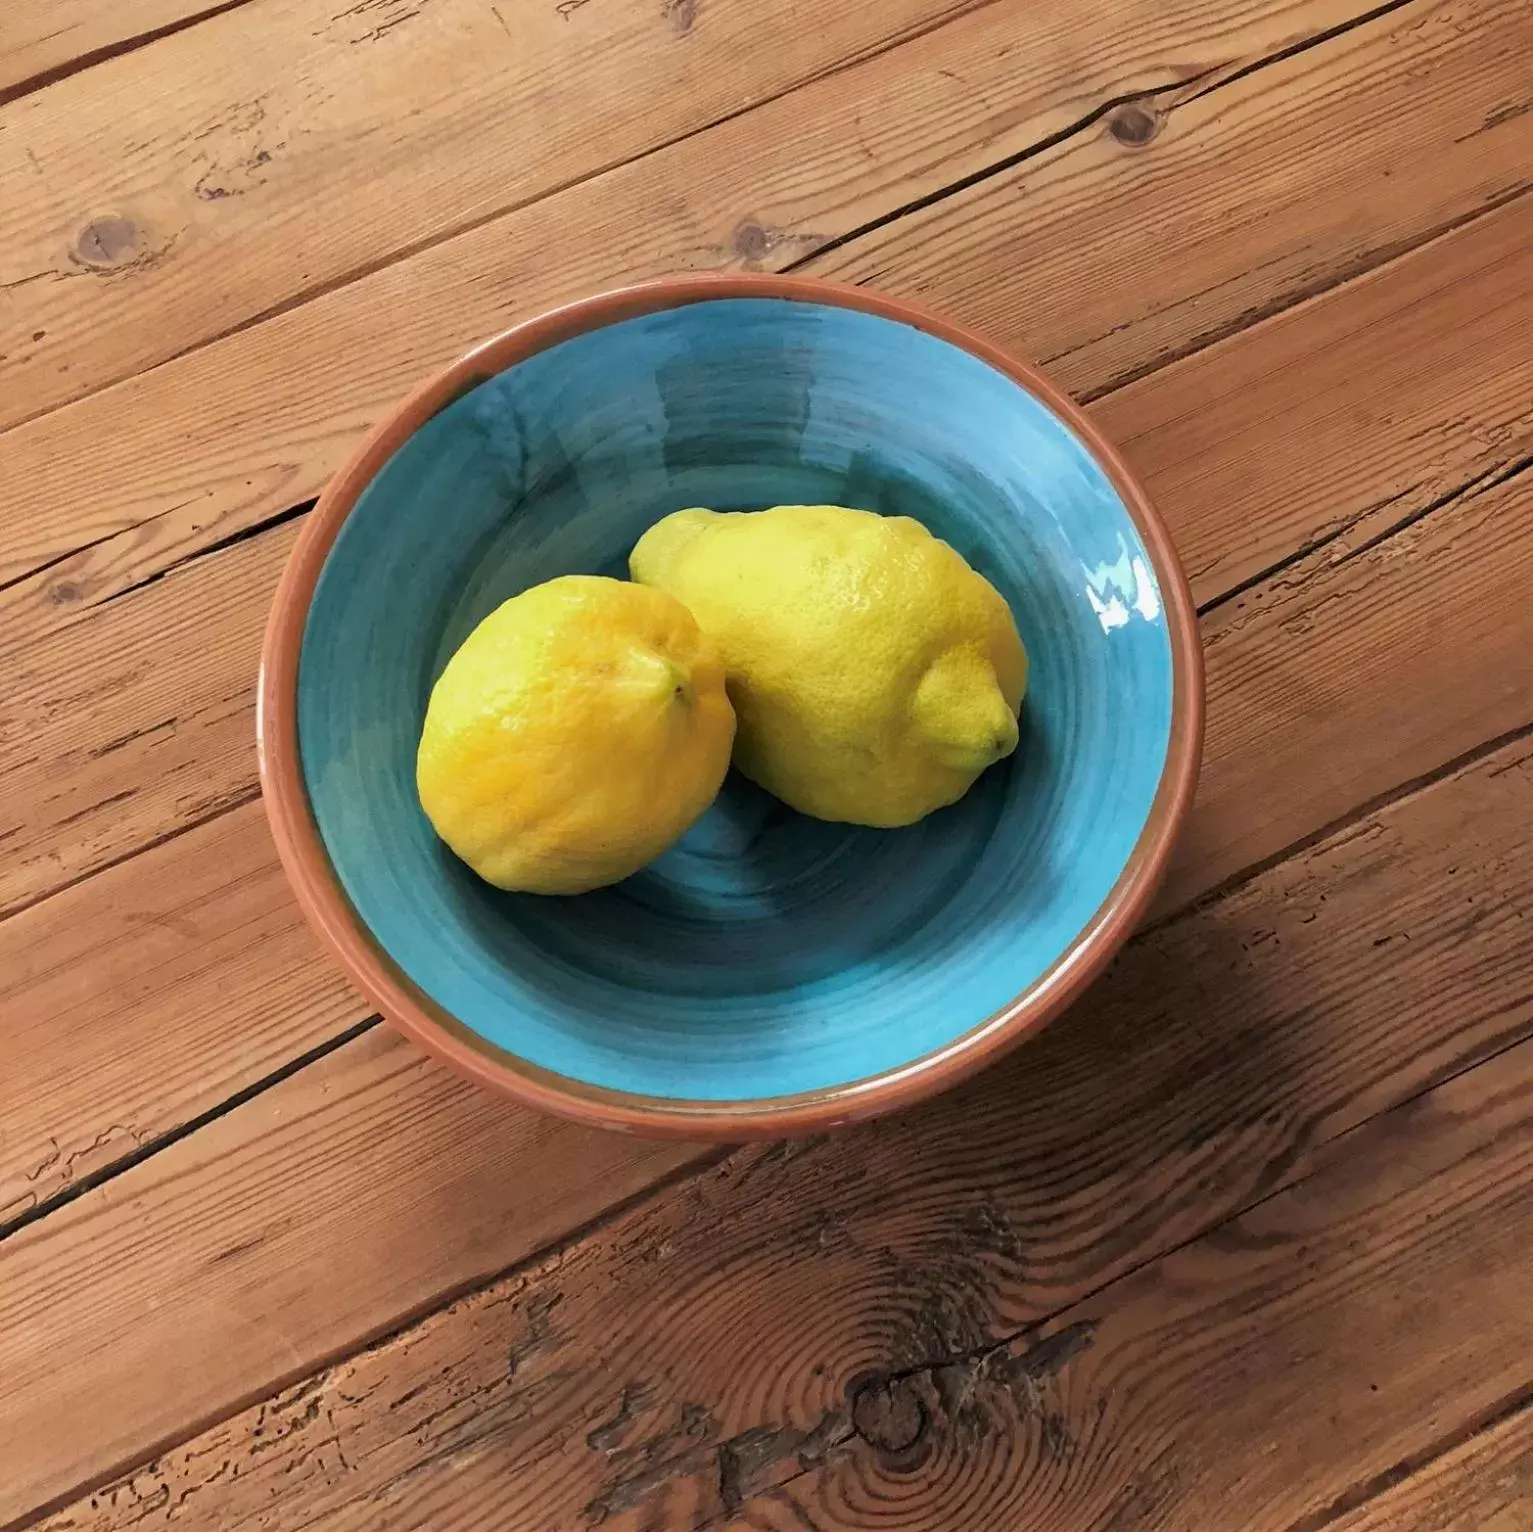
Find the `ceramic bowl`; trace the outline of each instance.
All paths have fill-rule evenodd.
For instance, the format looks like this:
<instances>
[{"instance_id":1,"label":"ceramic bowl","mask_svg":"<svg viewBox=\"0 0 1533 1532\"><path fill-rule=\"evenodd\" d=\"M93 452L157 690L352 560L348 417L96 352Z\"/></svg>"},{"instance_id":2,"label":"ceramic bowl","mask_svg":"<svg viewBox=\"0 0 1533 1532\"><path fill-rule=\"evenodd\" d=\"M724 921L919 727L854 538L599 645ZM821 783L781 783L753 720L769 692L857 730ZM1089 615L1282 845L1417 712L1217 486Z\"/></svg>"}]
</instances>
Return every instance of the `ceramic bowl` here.
<instances>
[{"instance_id":1,"label":"ceramic bowl","mask_svg":"<svg viewBox=\"0 0 1533 1532\"><path fill-rule=\"evenodd\" d=\"M1192 794L1201 736L1202 680L1194 613L1167 534L1132 475L1079 409L1028 366L933 315L869 293L806 280L736 276L672 280L591 299L520 326L472 353L413 394L374 431L311 513L277 595L264 653L259 729L265 799L281 857L306 913L360 988L392 1023L468 1077L540 1108L634 1131L722 1140L795 1134L872 1114L944 1088L1054 1016L1103 966L1146 908ZM448 656L482 616L517 591L565 572L625 574L627 553L649 524L679 508L827 502L916 517L955 547L1011 601L1032 665L1019 750L953 807L892 833L807 820L738 779L675 849L624 884L573 899L512 895L485 886L439 844L415 799L413 761L427 695Z\"/></svg>"}]
</instances>

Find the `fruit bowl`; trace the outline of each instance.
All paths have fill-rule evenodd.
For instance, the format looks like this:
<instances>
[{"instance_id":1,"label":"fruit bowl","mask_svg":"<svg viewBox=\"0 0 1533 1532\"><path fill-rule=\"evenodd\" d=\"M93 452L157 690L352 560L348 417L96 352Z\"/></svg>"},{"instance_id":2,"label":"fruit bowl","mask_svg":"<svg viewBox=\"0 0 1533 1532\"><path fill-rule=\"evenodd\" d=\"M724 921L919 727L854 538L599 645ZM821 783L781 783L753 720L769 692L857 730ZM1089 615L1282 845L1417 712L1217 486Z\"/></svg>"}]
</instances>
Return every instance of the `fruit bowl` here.
<instances>
[{"instance_id":1,"label":"fruit bowl","mask_svg":"<svg viewBox=\"0 0 1533 1532\"><path fill-rule=\"evenodd\" d=\"M789 277L680 278L593 298L524 324L481 347L416 391L375 429L310 514L276 597L264 649L258 723L265 802L281 858L305 913L365 995L399 1029L473 1080L539 1108L634 1132L722 1141L799 1134L871 1115L944 1089L1055 1016L1101 970L1148 905L1192 796L1201 741L1202 675L1194 612L1167 533L1131 474L1078 408L1028 366L930 313L857 289ZM628 552L650 524L681 507L752 508L781 503L835 503L917 518L962 553L1011 602L1032 664L1018 750L955 804L904 830L873 830L803 818L733 774L714 805L673 850L622 884L569 899L504 893L481 882L437 841L415 798L414 758L428 692L448 657L480 618L514 593L563 573L624 574Z\"/></svg>"}]
</instances>

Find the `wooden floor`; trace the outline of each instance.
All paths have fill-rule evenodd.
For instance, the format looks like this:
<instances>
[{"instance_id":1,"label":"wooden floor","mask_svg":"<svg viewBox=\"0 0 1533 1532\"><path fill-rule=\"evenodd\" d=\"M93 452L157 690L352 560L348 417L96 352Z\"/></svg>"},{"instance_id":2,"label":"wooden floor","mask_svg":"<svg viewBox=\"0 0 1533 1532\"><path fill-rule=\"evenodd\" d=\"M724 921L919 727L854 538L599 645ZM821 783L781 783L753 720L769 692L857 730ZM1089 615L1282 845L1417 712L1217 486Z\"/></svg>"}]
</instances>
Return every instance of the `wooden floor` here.
<instances>
[{"instance_id":1,"label":"wooden floor","mask_svg":"<svg viewBox=\"0 0 1533 1532\"><path fill-rule=\"evenodd\" d=\"M0 1529L386 1529L1043 1532L1529 1532L1533 1519L1533 7L1528 0L230 0L2 0L0 68ZM1084 1004L956 1096L840 1137L732 1152L643 1144L538 1119L459 1084L384 1028L317 950L284 887L257 800L252 711L258 647L272 588L314 494L379 411L467 345L548 304L651 273L718 268L804 270L926 300L1045 364L1123 445L1173 528L1201 608L1210 677L1208 749L1194 819L1154 919Z\"/></svg>"}]
</instances>

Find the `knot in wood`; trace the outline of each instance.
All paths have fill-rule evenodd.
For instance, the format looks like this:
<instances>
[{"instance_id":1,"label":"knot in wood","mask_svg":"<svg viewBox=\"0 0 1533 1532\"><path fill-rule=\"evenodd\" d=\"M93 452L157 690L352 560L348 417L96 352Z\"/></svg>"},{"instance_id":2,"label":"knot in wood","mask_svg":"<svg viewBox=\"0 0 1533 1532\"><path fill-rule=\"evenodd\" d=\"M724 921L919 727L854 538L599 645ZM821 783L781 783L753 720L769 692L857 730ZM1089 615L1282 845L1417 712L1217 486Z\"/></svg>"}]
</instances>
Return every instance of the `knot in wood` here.
<instances>
[{"instance_id":1,"label":"knot in wood","mask_svg":"<svg viewBox=\"0 0 1533 1532\"><path fill-rule=\"evenodd\" d=\"M686 36L695 24L698 7L698 0L667 0L663 11L677 36Z\"/></svg>"},{"instance_id":2,"label":"knot in wood","mask_svg":"<svg viewBox=\"0 0 1533 1532\"><path fill-rule=\"evenodd\" d=\"M900 1455L910 1452L921 1440L927 1429L928 1419L925 1406L910 1387L900 1379L873 1378L856 1390L852 1403L852 1423L857 1435L876 1451L885 1455Z\"/></svg>"},{"instance_id":3,"label":"knot in wood","mask_svg":"<svg viewBox=\"0 0 1533 1532\"><path fill-rule=\"evenodd\" d=\"M1140 104L1130 103L1117 109L1108 118L1109 131L1116 141L1127 147L1136 148L1146 146L1156 135L1160 126L1158 116Z\"/></svg>"},{"instance_id":4,"label":"knot in wood","mask_svg":"<svg viewBox=\"0 0 1533 1532\"><path fill-rule=\"evenodd\" d=\"M106 270L129 264L139 256L142 239L141 229L131 219L113 214L92 219L79 234L74 244L73 255L79 263L93 269Z\"/></svg>"},{"instance_id":5,"label":"knot in wood","mask_svg":"<svg viewBox=\"0 0 1533 1532\"><path fill-rule=\"evenodd\" d=\"M753 262L762 260L768 253L771 243L768 233L760 224L747 219L737 226L732 237L733 252L737 258Z\"/></svg>"}]
</instances>

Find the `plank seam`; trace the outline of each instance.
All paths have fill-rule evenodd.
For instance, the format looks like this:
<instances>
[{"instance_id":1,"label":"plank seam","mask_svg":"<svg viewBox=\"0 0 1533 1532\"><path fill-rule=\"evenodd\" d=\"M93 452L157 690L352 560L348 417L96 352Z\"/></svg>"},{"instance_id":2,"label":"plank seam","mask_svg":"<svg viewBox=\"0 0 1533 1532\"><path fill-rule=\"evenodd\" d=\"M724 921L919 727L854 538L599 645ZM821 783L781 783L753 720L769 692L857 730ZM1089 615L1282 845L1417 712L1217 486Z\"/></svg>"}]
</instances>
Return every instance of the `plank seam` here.
<instances>
[{"instance_id":1,"label":"plank seam","mask_svg":"<svg viewBox=\"0 0 1533 1532\"><path fill-rule=\"evenodd\" d=\"M1382 1472L1349 1488L1324 1508L1292 1523L1286 1532L1318 1532L1401 1485L1445 1456L1533 1408L1533 1382L1521 1387L1415 1453L1409 1455Z\"/></svg>"},{"instance_id":2,"label":"plank seam","mask_svg":"<svg viewBox=\"0 0 1533 1532\"><path fill-rule=\"evenodd\" d=\"M1395 808L1450 777L1514 743L1533 737L1533 719L1471 748L1430 770L1382 792L1278 851L1231 874L1212 889L1145 926L1136 936L1157 932L1217 904L1281 864L1349 830L1387 808Z\"/></svg>"},{"instance_id":3,"label":"plank seam","mask_svg":"<svg viewBox=\"0 0 1533 1532\"><path fill-rule=\"evenodd\" d=\"M198 12L124 39L89 50L73 59L51 67L0 89L0 107L80 73L94 66L137 51L141 48L249 4L252 0L222 0Z\"/></svg>"},{"instance_id":4,"label":"plank seam","mask_svg":"<svg viewBox=\"0 0 1533 1532\"><path fill-rule=\"evenodd\" d=\"M312 510L317 503L317 498L309 498L229 534L172 561L161 568L102 598L95 606L104 607L157 583L167 575L209 556L223 552L300 518Z\"/></svg>"},{"instance_id":5,"label":"plank seam","mask_svg":"<svg viewBox=\"0 0 1533 1532\"><path fill-rule=\"evenodd\" d=\"M1497 464L1392 523L1340 557L1330 568L1339 568L1381 545L1385 541L1453 504L1501 486L1533 465L1533 454L1505 464ZM1371 504L1323 534L1311 537L1290 553L1197 607L1198 617L1203 618L1272 579L1317 552L1339 541L1371 516L1408 496L1417 486L1412 486Z\"/></svg>"},{"instance_id":6,"label":"plank seam","mask_svg":"<svg viewBox=\"0 0 1533 1532\"><path fill-rule=\"evenodd\" d=\"M1515 203L1533 189L1533 182L1525 181L1508 188L1476 207L1420 234L1371 251L1326 279L1279 295L1189 339L1182 344L1132 368L1101 386L1081 394L1081 403L1091 403L1270 320L1310 304L1405 257L1415 253ZM1073 353L1068 350L1048 358L1044 366Z\"/></svg>"},{"instance_id":7,"label":"plank seam","mask_svg":"<svg viewBox=\"0 0 1533 1532\"><path fill-rule=\"evenodd\" d=\"M1009 171L1084 132L1122 106L1174 94L1217 73L1220 66L1212 66L1175 84L1147 87L1108 98L1074 122L1005 157L832 238L793 259L781 269L789 275L865 237ZM1391 0L1394 6L1416 3L1416 0ZM865 280L853 285L868 285Z\"/></svg>"},{"instance_id":8,"label":"plank seam","mask_svg":"<svg viewBox=\"0 0 1533 1532\"><path fill-rule=\"evenodd\" d=\"M221 1101L135 1148L132 1152L80 1178L25 1211L0 1224L0 1244L45 1217L176 1144L222 1116L244 1104L374 1029L383 1019L375 1013L314 1046Z\"/></svg>"},{"instance_id":9,"label":"plank seam","mask_svg":"<svg viewBox=\"0 0 1533 1532\"><path fill-rule=\"evenodd\" d=\"M258 799L261 795L259 785L252 783L233 792L198 817L177 825L122 853L108 858L88 870L76 874L43 892L0 910L0 922L9 919L39 905L121 865L171 842L203 826L213 823Z\"/></svg>"}]
</instances>

